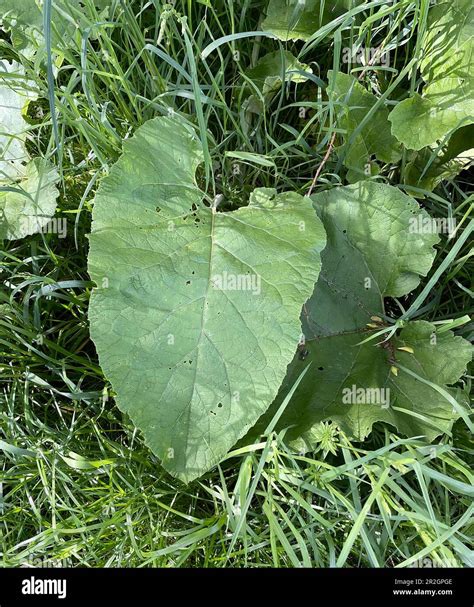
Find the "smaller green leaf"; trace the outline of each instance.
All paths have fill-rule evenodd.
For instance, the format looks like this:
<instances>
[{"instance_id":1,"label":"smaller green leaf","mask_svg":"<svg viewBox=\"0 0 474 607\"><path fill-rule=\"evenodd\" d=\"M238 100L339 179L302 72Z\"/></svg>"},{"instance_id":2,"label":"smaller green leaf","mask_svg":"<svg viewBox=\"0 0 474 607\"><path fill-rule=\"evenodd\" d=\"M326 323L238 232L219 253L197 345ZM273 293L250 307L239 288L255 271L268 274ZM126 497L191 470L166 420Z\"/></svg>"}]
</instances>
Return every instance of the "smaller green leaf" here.
<instances>
[{"instance_id":1,"label":"smaller green leaf","mask_svg":"<svg viewBox=\"0 0 474 607\"><path fill-rule=\"evenodd\" d=\"M252 87L248 82L243 95L248 96L245 102L245 110L258 114L262 112L266 104L268 104L281 88L283 82L290 82L299 83L309 80L305 73L311 74L312 72L308 65L299 62L293 54L287 51L275 51L277 52L269 53L262 57L253 68L249 69L245 74L248 79L252 81ZM255 86L260 92L259 96L254 90Z\"/></svg>"},{"instance_id":2,"label":"smaller green leaf","mask_svg":"<svg viewBox=\"0 0 474 607\"><path fill-rule=\"evenodd\" d=\"M451 179L470 166L474 159L474 125L469 125L458 130L452 135L447 144L440 149L436 147L426 148L414 153L412 160L407 164L405 176L405 184L430 191L434 190L437 185L446 179Z\"/></svg>"},{"instance_id":3,"label":"smaller green leaf","mask_svg":"<svg viewBox=\"0 0 474 607\"><path fill-rule=\"evenodd\" d=\"M27 58L43 60L46 52L45 45L43 17L44 0L0 0L0 24L4 30L11 32L11 38L14 48ZM78 3L65 0L52 0L52 42L53 48L66 47L71 47L78 27L86 27L91 24L85 17L89 2L85 0ZM113 0L96 0L93 4L98 11L106 15L106 11L111 4ZM69 18L64 17L64 13L68 14ZM94 12L89 16L94 17ZM79 51L79 41L77 45Z\"/></svg>"},{"instance_id":4,"label":"smaller green leaf","mask_svg":"<svg viewBox=\"0 0 474 607\"><path fill-rule=\"evenodd\" d=\"M55 211L58 192L54 185L58 180L57 172L48 161L39 158L32 160L26 148L26 133L28 125L23 116L29 101L37 98L32 82L26 79L22 66L15 62L0 61L0 239L16 239L38 232L48 223Z\"/></svg>"},{"instance_id":5,"label":"smaller green leaf","mask_svg":"<svg viewBox=\"0 0 474 607\"><path fill-rule=\"evenodd\" d=\"M421 276L426 276L431 268L435 254L433 247L439 240L438 233L418 233L410 227L419 219L428 220L429 216L414 199L406 195L397 188L372 181L364 181L349 186L335 188L312 197L315 208L324 224L328 237L328 244L322 255L323 264L320 277L312 297L306 304L303 316L304 333L308 339L348 332L364 330L372 315L384 314L383 301L385 297L400 297L412 291L419 285Z\"/></svg>"},{"instance_id":6,"label":"smaller green leaf","mask_svg":"<svg viewBox=\"0 0 474 607\"><path fill-rule=\"evenodd\" d=\"M313 425L325 420L335 420L347 433L362 441L370 432L374 422L383 421L397 428L399 432L408 436L423 436L430 442L441 433L449 432L455 419L460 417L445 397L431 387L400 370L397 375L392 374L391 367L398 362L420 377L449 391L448 385L455 383L463 373L472 357L472 346L465 340L449 331L442 334L436 333L435 326L424 321L415 321L407 325L396 338L392 338L386 350L372 341L360 346L361 334L345 334L306 343L308 357L306 361L294 360L281 390L283 394L310 360L312 364L280 422L279 429L287 427L289 441L300 437L307 446L314 447ZM397 348L407 346L414 350L413 354ZM391 360L390 349L394 352L395 361Z\"/></svg>"},{"instance_id":7,"label":"smaller green leaf","mask_svg":"<svg viewBox=\"0 0 474 607\"><path fill-rule=\"evenodd\" d=\"M28 57L32 57L37 47L43 40L42 32L43 24L43 19L41 11L35 0L0 0L0 24L4 30L11 31L11 38L14 47L23 54Z\"/></svg>"},{"instance_id":8,"label":"smaller green leaf","mask_svg":"<svg viewBox=\"0 0 474 607\"><path fill-rule=\"evenodd\" d=\"M373 109L378 101L377 97L368 91L351 75L340 72L334 73L331 69L328 73L328 96L335 105L335 111L338 115L338 126L345 130L345 144L342 149L345 165L349 170L347 177L350 182L355 182L370 177L378 172L377 164L371 162L372 156L384 162L397 162L401 157L401 147L396 138L391 135L387 108L382 105L375 110ZM370 111L371 115L360 129L361 122L366 119Z\"/></svg>"},{"instance_id":9,"label":"smaller green leaf","mask_svg":"<svg viewBox=\"0 0 474 607\"><path fill-rule=\"evenodd\" d=\"M25 78L22 66L16 62L0 61L0 183L6 179L14 179L20 175L23 169L23 164L29 160L29 155L25 146L27 124L23 115L29 101L36 99L37 95L33 89L33 83Z\"/></svg>"},{"instance_id":10,"label":"smaller green leaf","mask_svg":"<svg viewBox=\"0 0 474 607\"><path fill-rule=\"evenodd\" d=\"M262 29L272 33L283 41L292 40L307 40L323 26L340 16L355 6L361 4L361 0L335 0L331 2L321 2L321 0L270 0L267 7L265 19L262 24Z\"/></svg>"},{"instance_id":11,"label":"smaller green leaf","mask_svg":"<svg viewBox=\"0 0 474 607\"><path fill-rule=\"evenodd\" d=\"M24 167L23 172L18 181L8 186L0 186L0 239L18 239L36 233L48 224L55 211L57 198L59 193L55 185L59 179L57 172L53 166L45 159L35 158Z\"/></svg>"},{"instance_id":12,"label":"smaller green leaf","mask_svg":"<svg viewBox=\"0 0 474 607\"><path fill-rule=\"evenodd\" d=\"M422 95L416 93L410 98L402 101L391 112L389 118L392 124L392 133L409 149L420 150L440 140L459 127L468 125L474 122L474 43L474 6L470 0L451 0L433 6L430 10L427 30L422 45L421 75L426 84Z\"/></svg>"}]
</instances>

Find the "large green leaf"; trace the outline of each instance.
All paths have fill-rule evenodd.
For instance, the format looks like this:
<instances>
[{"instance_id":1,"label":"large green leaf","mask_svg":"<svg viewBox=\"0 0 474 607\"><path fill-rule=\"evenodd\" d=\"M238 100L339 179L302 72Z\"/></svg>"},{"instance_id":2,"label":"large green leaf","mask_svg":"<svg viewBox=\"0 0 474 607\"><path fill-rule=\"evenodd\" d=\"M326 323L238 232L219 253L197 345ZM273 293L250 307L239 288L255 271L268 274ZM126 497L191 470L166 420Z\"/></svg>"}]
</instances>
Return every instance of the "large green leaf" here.
<instances>
[{"instance_id":1,"label":"large green leaf","mask_svg":"<svg viewBox=\"0 0 474 607\"><path fill-rule=\"evenodd\" d=\"M392 111L389 118L392 123L392 133L408 148L419 150L442 139L451 131L474 122L474 6L471 0L452 0L435 5L430 10L428 27L422 47L421 75L426 84L422 95L416 94L398 104Z\"/></svg>"},{"instance_id":2,"label":"large green leaf","mask_svg":"<svg viewBox=\"0 0 474 607\"><path fill-rule=\"evenodd\" d=\"M347 177L351 183L368 177L375 171L370 161L372 156L384 162L397 162L401 157L401 146L395 137L391 135L388 119L388 110L383 104L373 110L378 100L376 96L369 92L351 75L340 72L335 73L331 69L328 73L328 95L335 105L335 111L338 116L338 126L345 131L344 138L346 142L342 150L344 157L344 164L349 169ZM361 122L367 118L366 123L360 129Z\"/></svg>"},{"instance_id":3,"label":"large green leaf","mask_svg":"<svg viewBox=\"0 0 474 607\"><path fill-rule=\"evenodd\" d=\"M203 203L203 193L196 185L195 172L204 155L194 133L176 119L156 118L143 125L132 138L124 142L124 153L103 182L95 199L89 258L89 273L97 285L92 294L89 315L92 334L102 367L117 394L117 403L143 432L148 445L161 458L166 469L188 482L214 465L266 409L276 395L301 333L300 308L311 294L320 269L320 252L325 243L325 232L308 198L292 193L276 195L274 190L256 189L248 206L233 212L219 212Z\"/></svg>"},{"instance_id":4,"label":"large green leaf","mask_svg":"<svg viewBox=\"0 0 474 607\"><path fill-rule=\"evenodd\" d=\"M323 3L319 0L270 0L267 7L265 19L262 24L262 29L272 33L282 40L307 40L319 29L331 21L342 15L355 6L361 4L362 0L338 0Z\"/></svg>"},{"instance_id":5,"label":"large green leaf","mask_svg":"<svg viewBox=\"0 0 474 607\"><path fill-rule=\"evenodd\" d=\"M304 307L303 316L306 340L304 356L295 356L275 404L256 428L262 430L304 368L312 363L280 420L278 428L290 428L288 436L291 440L302 436L311 442L311 428L323 420L334 419L350 434L361 440L369 433L374 422L386 421L408 435L425 435L429 441L438 434L449 430L456 416L450 403L432 387L401 370L395 375L394 371L398 364L418 374L422 379L443 386L458 380L471 356L471 344L449 332L436 334L434 325L424 322L412 322L382 347L380 337L366 343L359 344L374 332L372 316L384 316L384 297L404 295L414 289L422 276L427 274L434 258L433 246L439 239L436 234L417 233L409 227L416 217L429 218L415 201L395 188L387 185L364 181L352 186L336 188L312 197L316 209L326 228L328 243L322 255L322 269L313 295ZM405 346L414 352L396 349Z\"/></svg>"}]
</instances>

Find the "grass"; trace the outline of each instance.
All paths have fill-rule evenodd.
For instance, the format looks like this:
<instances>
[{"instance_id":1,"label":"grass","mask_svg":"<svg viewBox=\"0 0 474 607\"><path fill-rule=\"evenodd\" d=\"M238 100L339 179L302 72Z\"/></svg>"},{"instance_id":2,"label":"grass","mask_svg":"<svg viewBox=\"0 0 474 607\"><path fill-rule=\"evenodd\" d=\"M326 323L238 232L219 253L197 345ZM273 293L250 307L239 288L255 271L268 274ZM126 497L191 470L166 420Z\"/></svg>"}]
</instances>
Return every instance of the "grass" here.
<instances>
[{"instance_id":1,"label":"grass","mask_svg":"<svg viewBox=\"0 0 474 607\"><path fill-rule=\"evenodd\" d=\"M255 185L306 192L321 166L314 192L342 182L340 159L327 149L333 135L338 144L337 109L329 103L320 85L328 69L349 69L341 63L341 47L363 42L367 47L395 47L393 69L384 73L385 90L397 91L402 83L416 89L415 55L425 24L428 1L372 2L362 9L363 20L358 26L343 18L324 28L310 43L289 43L285 46L313 69L314 77L304 84L285 84L264 111L248 119L242 109L245 91L260 95L245 74L257 58L284 45L266 37L237 38L236 33L258 31L263 3L249 0L207 3L177 0L173 6L160 3L114 1L108 17L100 17L92 0L86 0L84 10L67 1L71 16L83 24L58 55L55 19L46 44L52 51L39 66L14 50L8 31L1 36L0 57L19 60L41 94L28 108L30 152L54 158L61 170L61 193L57 216L67 218L67 238L45 233L2 244L0 259L3 287L0 293L0 550L3 566L29 565L199 567L387 567L418 565L423 558L455 566L471 566L473 452L470 434L462 420L436 446L394 435L391 428L379 425L364 443L354 442L332 423L320 426L319 449L301 456L289 450L281 436L270 433L257 444L232 453L220 466L186 487L165 473L126 417L115 406L88 333L87 308L91 284L86 269L91 206L97 183L121 153L122 140L149 118L173 112L198 127L206 155L199 180L211 199L222 193L228 209L244 204ZM409 310L411 317L447 322L472 313L472 253L467 240L453 252L456 240L442 239L431 274L410 297L389 302L395 318ZM454 217L464 230L472 212L468 172L426 194L422 203L435 217ZM403 184L405 160L400 169L384 166L380 178L392 184ZM454 331L468 339L473 337L474 323L462 322ZM221 36L229 36L203 59L202 51ZM371 84L376 67L362 72L361 81Z\"/></svg>"},{"instance_id":2,"label":"grass","mask_svg":"<svg viewBox=\"0 0 474 607\"><path fill-rule=\"evenodd\" d=\"M86 566L199 566L210 567L237 566L275 567L328 566L407 566L428 554L433 560L461 567L473 563L468 541L472 532L472 480L468 450L459 437L455 446L446 442L430 447L414 439L402 439L379 427L368 444L354 444L333 426L326 424L321 436L321 449L310 455L294 455L276 435L230 457L219 468L188 487L181 486L161 471L158 461L147 451L133 427L105 402L97 406L61 405L54 396L46 409L38 403L33 385L24 386L29 395L14 393L4 413L8 416L3 481L3 557L6 567L38 562ZM23 450L12 445L28 445L28 451Z\"/></svg>"}]
</instances>

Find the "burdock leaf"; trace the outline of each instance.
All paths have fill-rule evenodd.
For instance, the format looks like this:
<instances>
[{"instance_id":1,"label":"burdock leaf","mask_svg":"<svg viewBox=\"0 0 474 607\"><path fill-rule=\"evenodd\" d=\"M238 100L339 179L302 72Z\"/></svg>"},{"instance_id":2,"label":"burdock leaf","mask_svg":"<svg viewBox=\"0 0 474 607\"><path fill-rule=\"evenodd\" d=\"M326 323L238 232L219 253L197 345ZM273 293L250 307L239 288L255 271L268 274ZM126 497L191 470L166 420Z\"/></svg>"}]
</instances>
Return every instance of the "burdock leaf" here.
<instances>
[{"instance_id":1,"label":"burdock leaf","mask_svg":"<svg viewBox=\"0 0 474 607\"><path fill-rule=\"evenodd\" d=\"M25 78L22 66L16 62L0 61L0 182L18 178L24 170L23 164L31 159L25 147L26 133L28 125L23 116L24 111L29 101L36 99L37 95L33 89L33 83Z\"/></svg>"},{"instance_id":2,"label":"burdock leaf","mask_svg":"<svg viewBox=\"0 0 474 607\"><path fill-rule=\"evenodd\" d=\"M59 179L56 169L45 159L35 158L18 171L16 180L6 185L0 183L0 239L18 239L38 232L48 224L55 212L57 198L59 193L55 185Z\"/></svg>"},{"instance_id":3,"label":"burdock leaf","mask_svg":"<svg viewBox=\"0 0 474 607\"><path fill-rule=\"evenodd\" d=\"M360 344L381 327L374 327L385 313L384 298L388 296L402 296L414 289L429 270L434 258L433 246L439 239L437 234L427 233L422 229L429 217L413 199L391 186L364 181L352 186L335 188L312 197L316 209L326 229L328 244L322 255L322 269L313 295L304 307L305 356L296 356L290 367L279 397L255 430L261 431L303 369L311 364L283 415L277 429L288 428L289 440L303 436L311 444L311 426L324 420L333 419L352 436L362 439L369 434L375 421L383 421L395 426L402 433L412 436L424 435L429 440L448 430L457 416L448 400L428 383L445 387L458 381L471 356L471 344L450 332L436 333L436 327L426 322L409 322L399 333L382 345L383 336ZM396 366L412 370L421 379L416 379ZM408 351L397 349L408 345Z\"/></svg>"},{"instance_id":4,"label":"burdock leaf","mask_svg":"<svg viewBox=\"0 0 474 607\"><path fill-rule=\"evenodd\" d=\"M10 31L12 42L14 47L28 57L32 57L38 45L44 40L42 35L43 23L43 18L41 10L35 0L0 0L0 24L4 30Z\"/></svg>"},{"instance_id":5,"label":"burdock leaf","mask_svg":"<svg viewBox=\"0 0 474 607\"><path fill-rule=\"evenodd\" d=\"M358 345L367 333L350 333L332 336L309 342L306 346L309 354L305 362L296 359L291 366L281 392L290 387L306 364L311 361L312 365L280 422L279 429L289 426L288 439L302 437L311 449L311 428L320 421L329 419L335 421L350 435L361 440L369 434L375 421L387 422L406 436L424 436L429 443L438 435L449 431L458 414L445 397L422 379L455 394L448 387L460 378L472 356L472 348L469 342L449 332L438 334L435 325L424 321L415 321L408 324L389 344L395 356L392 364L390 349L375 345L374 342ZM419 380L401 370L395 375L392 370L398 363L419 375ZM396 349L408 345L414 350L414 354Z\"/></svg>"},{"instance_id":6,"label":"burdock leaf","mask_svg":"<svg viewBox=\"0 0 474 607\"><path fill-rule=\"evenodd\" d=\"M244 95L248 97L245 101L245 109L254 113L261 113L264 109L266 104L277 94L281 87L283 82L291 82L300 83L306 81L308 78L305 73L311 74L312 72L308 65L301 63L289 51L278 51L264 55L255 66L247 71L245 75L255 85L251 87L247 81L244 91ZM258 88L259 94L255 91L254 87Z\"/></svg>"},{"instance_id":7,"label":"burdock leaf","mask_svg":"<svg viewBox=\"0 0 474 607\"><path fill-rule=\"evenodd\" d=\"M414 96L399 103L390 114L389 119L392 123L392 133L408 148L418 150L433 144L460 127L474 123L474 6L470 0L451 0L434 5L430 10L427 30L422 46L421 75L426 84L421 96L415 92Z\"/></svg>"},{"instance_id":8,"label":"burdock leaf","mask_svg":"<svg viewBox=\"0 0 474 607\"><path fill-rule=\"evenodd\" d=\"M124 153L103 181L95 200L88 269L97 286L92 293L89 315L92 334L103 370L115 389L119 407L129 414L167 470L187 482L215 465L272 402L284 377L301 332L300 308L311 294L320 269L320 252L325 244L324 230L309 199L293 193L278 194L272 189L255 189L247 206L231 212L220 212L204 203L204 195L195 182L195 171L204 156L195 132L176 119L158 117L144 124L124 145Z\"/></svg>"},{"instance_id":9,"label":"burdock leaf","mask_svg":"<svg viewBox=\"0 0 474 607\"><path fill-rule=\"evenodd\" d=\"M431 191L443 180L452 178L470 166L474 160L474 125L469 125L455 131L445 146L440 149L436 146L425 148L417 152L413 152L414 156L407 165L405 175L405 184Z\"/></svg>"},{"instance_id":10,"label":"burdock leaf","mask_svg":"<svg viewBox=\"0 0 474 607\"><path fill-rule=\"evenodd\" d=\"M344 164L349 169L348 180L353 182L365 179L373 173L370 161L372 156L386 163L397 162L401 157L401 146L395 137L391 135L388 109L382 105L373 110L378 100L376 96L369 92L351 75L330 70L328 74L328 95L335 105L335 111L338 116L338 126L345 131L344 136L345 144L342 149L344 156ZM358 127L367 116L371 112L364 126Z\"/></svg>"},{"instance_id":11,"label":"burdock leaf","mask_svg":"<svg viewBox=\"0 0 474 607\"><path fill-rule=\"evenodd\" d=\"M44 34L43 12L44 0L0 0L0 25L5 30L10 31L12 43L16 50L30 59L37 58L43 60L46 52ZM80 0L73 3L63 0L51 0L52 15L51 24L52 44L53 48L60 47L70 47L78 27L82 27L88 21L84 18L84 13L90 6L86 0ZM113 0L95 0L94 5L98 12L104 11L111 5ZM89 37L94 38L94 28L90 28ZM71 7L77 10L72 12ZM91 13L85 13L92 17Z\"/></svg>"},{"instance_id":12,"label":"burdock leaf","mask_svg":"<svg viewBox=\"0 0 474 607\"><path fill-rule=\"evenodd\" d=\"M265 19L262 24L262 29L272 33L283 41L292 40L307 40L320 28L359 4L361 4L361 0L339 0L323 3L319 0L270 0L267 7Z\"/></svg>"},{"instance_id":13,"label":"burdock leaf","mask_svg":"<svg viewBox=\"0 0 474 607\"><path fill-rule=\"evenodd\" d=\"M40 231L50 220L55 211L58 192L55 185L58 180L58 173L47 160L38 158L31 160L26 147L26 138L28 125L23 116L29 102L37 98L32 82L26 78L22 66L15 62L0 61L0 239L18 239Z\"/></svg>"}]
</instances>

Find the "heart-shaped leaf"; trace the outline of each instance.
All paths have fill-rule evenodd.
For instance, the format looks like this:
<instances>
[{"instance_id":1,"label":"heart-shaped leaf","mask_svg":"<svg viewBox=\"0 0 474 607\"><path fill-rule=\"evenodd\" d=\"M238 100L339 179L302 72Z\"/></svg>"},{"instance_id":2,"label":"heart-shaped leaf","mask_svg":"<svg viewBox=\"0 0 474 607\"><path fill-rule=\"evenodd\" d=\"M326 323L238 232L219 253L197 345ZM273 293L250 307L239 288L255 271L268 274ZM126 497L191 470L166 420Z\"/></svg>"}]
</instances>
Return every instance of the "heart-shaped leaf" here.
<instances>
[{"instance_id":1,"label":"heart-shaped leaf","mask_svg":"<svg viewBox=\"0 0 474 607\"><path fill-rule=\"evenodd\" d=\"M203 203L204 195L195 182L195 171L203 156L196 134L177 119L157 118L145 123L130 140L124 141L124 153L103 181L95 200L89 258L89 273L97 285L92 294L89 314L92 337L97 347L100 363L117 394L117 403L143 432L148 445L160 458L168 471L188 482L216 464L267 408L276 395L301 334L300 312L303 304L311 294L320 269L320 252L325 244L325 232L309 199L293 193L277 194L273 190L258 189L252 194L249 205L232 212L222 212Z\"/></svg>"}]
</instances>

